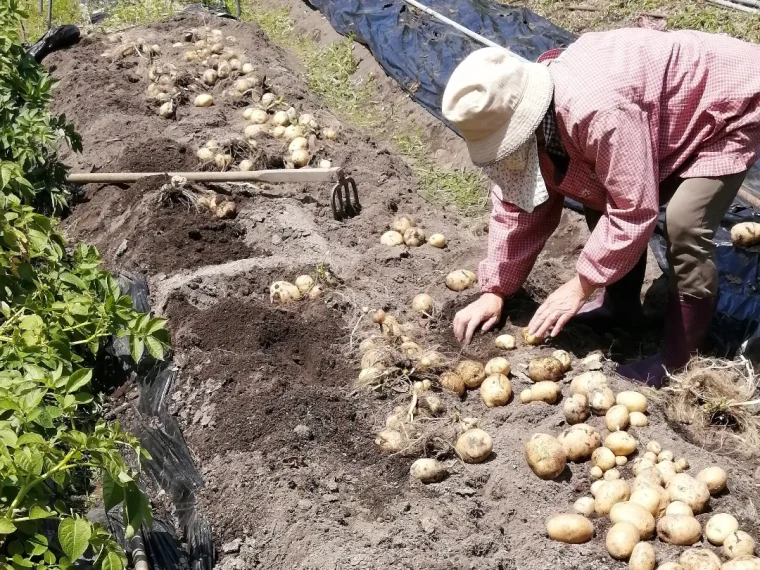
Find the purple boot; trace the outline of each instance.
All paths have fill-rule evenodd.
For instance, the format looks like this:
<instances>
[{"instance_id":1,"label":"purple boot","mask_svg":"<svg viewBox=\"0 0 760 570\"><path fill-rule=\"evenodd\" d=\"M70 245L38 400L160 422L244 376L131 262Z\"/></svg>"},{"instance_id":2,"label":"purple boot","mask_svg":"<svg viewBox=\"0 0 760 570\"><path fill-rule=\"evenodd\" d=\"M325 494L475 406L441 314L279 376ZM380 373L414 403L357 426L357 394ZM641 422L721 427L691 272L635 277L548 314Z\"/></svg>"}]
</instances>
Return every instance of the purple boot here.
<instances>
[{"instance_id":1,"label":"purple boot","mask_svg":"<svg viewBox=\"0 0 760 570\"><path fill-rule=\"evenodd\" d=\"M684 367L688 362L692 354L700 348L705 339L714 314L716 302L715 298L698 298L691 296L680 296L674 293L669 293L666 311L664 347L661 352L647 359L628 365L619 366L617 371L620 375L637 382L656 388L662 387L667 377L666 370L672 372Z\"/></svg>"}]
</instances>

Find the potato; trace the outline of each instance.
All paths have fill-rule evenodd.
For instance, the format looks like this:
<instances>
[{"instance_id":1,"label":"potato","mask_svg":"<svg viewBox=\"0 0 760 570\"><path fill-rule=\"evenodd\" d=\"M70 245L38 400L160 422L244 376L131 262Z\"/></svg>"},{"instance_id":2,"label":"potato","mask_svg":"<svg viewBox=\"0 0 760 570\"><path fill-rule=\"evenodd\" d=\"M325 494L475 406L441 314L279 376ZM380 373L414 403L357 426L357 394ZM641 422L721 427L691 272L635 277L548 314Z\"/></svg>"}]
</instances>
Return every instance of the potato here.
<instances>
[{"instance_id":1,"label":"potato","mask_svg":"<svg viewBox=\"0 0 760 570\"><path fill-rule=\"evenodd\" d=\"M411 218L407 216L400 216L393 221L390 225L391 229L403 234L409 229L415 226L415 221Z\"/></svg>"},{"instance_id":2,"label":"potato","mask_svg":"<svg viewBox=\"0 0 760 570\"><path fill-rule=\"evenodd\" d=\"M674 455L672 451L668 450L663 450L657 457L657 462L670 461L672 462L674 458Z\"/></svg>"},{"instance_id":3,"label":"potato","mask_svg":"<svg viewBox=\"0 0 760 570\"><path fill-rule=\"evenodd\" d=\"M254 165L252 161L247 159L243 159L240 163L238 167L240 171L250 171L254 169Z\"/></svg>"},{"instance_id":4,"label":"potato","mask_svg":"<svg viewBox=\"0 0 760 570\"><path fill-rule=\"evenodd\" d=\"M464 432L457 440L455 445L455 449L460 458L467 463L481 463L487 459L491 455L493 443L490 435L482 429L477 428L473 428Z\"/></svg>"},{"instance_id":5,"label":"potato","mask_svg":"<svg viewBox=\"0 0 760 570\"><path fill-rule=\"evenodd\" d=\"M252 124L247 126L244 130L244 134L245 138L249 141L256 140L266 135L267 133L266 128L259 124Z\"/></svg>"},{"instance_id":6,"label":"potato","mask_svg":"<svg viewBox=\"0 0 760 570\"><path fill-rule=\"evenodd\" d=\"M446 247L446 240L444 234L437 233L431 235L428 239L428 244L434 247L438 248L442 248Z\"/></svg>"},{"instance_id":7,"label":"potato","mask_svg":"<svg viewBox=\"0 0 760 570\"><path fill-rule=\"evenodd\" d=\"M604 475L604 473L598 466L594 466L589 470L589 474L591 478L596 479L603 479Z\"/></svg>"},{"instance_id":8,"label":"potato","mask_svg":"<svg viewBox=\"0 0 760 570\"><path fill-rule=\"evenodd\" d=\"M619 471L615 468L609 470L604 473L603 478L606 481L610 481L617 480L621 478L621 475Z\"/></svg>"},{"instance_id":9,"label":"potato","mask_svg":"<svg viewBox=\"0 0 760 570\"><path fill-rule=\"evenodd\" d=\"M422 352L421 348L416 342L408 341L404 342L400 345L400 349L405 356L410 359L416 359L420 357Z\"/></svg>"},{"instance_id":10,"label":"potato","mask_svg":"<svg viewBox=\"0 0 760 570\"><path fill-rule=\"evenodd\" d=\"M223 171L228 169L231 167L233 160L232 156L229 154L216 154L214 158L215 165L218 169Z\"/></svg>"},{"instance_id":11,"label":"potato","mask_svg":"<svg viewBox=\"0 0 760 570\"><path fill-rule=\"evenodd\" d=\"M629 560L629 570L654 570L656 562L656 555L654 547L650 544L645 542L639 542L634 547Z\"/></svg>"},{"instance_id":12,"label":"potato","mask_svg":"<svg viewBox=\"0 0 760 570\"><path fill-rule=\"evenodd\" d=\"M677 473L675 465L672 461L663 461L656 464L656 468L662 474L663 483L667 486L668 484Z\"/></svg>"},{"instance_id":13,"label":"potato","mask_svg":"<svg viewBox=\"0 0 760 570\"><path fill-rule=\"evenodd\" d=\"M563 377L563 372L562 363L553 357L543 357L532 360L529 364L528 369L528 377L535 382L552 381L557 382Z\"/></svg>"},{"instance_id":14,"label":"potato","mask_svg":"<svg viewBox=\"0 0 760 570\"><path fill-rule=\"evenodd\" d=\"M673 501L667 506L665 513L667 515L672 515L693 516L694 515L693 511L689 505L683 502L679 501Z\"/></svg>"},{"instance_id":15,"label":"potato","mask_svg":"<svg viewBox=\"0 0 760 570\"><path fill-rule=\"evenodd\" d=\"M416 367L418 371L423 372L443 367L445 363L445 357L441 354L435 351L428 351L423 353L418 362Z\"/></svg>"},{"instance_id":16,"label":"potato","mask_svg":"<svg viewBox=\"0 0 760 570\"><path fill-rule=\"evenodd\" d=\"M438 482L444 479L448 474L446 467L438 460L430 458L423 458L415 460L410 469L410 475L425 484Z\"/></svg>"},{"instance_id":17,"label":"potato","mask_svg":"<svg viewBox=\"0 0 760 570\"><path fill-rule=\"evenodd\" d=\"M681 515L666 515L659 520L657 524L657 533L660 540L667 543L679 546L690 546L698 542L701 537L701 529L699 521L695 518Z\"/></svg>"},{"instance_id":18,"label":"potato","mask_svg":"<svg viewBox=\"0 0 760 570\"><path fill-rule=\"evenodd\" d=\"M656 487L661 487L663 482L661 473L656 468L652 467L640 471L633 481L633 489L635 490L649 486Z\"/></svg>"},{"instance_id":19,"label":"potato","mask_svg":"<svg viewBox=\"0 0 760 570\"><path fill-rule=\"evenodd\" d=\"M608 430L612 432L624 430L629 426L630 416L628 409L624 406L618 404L611 407L605 415L605 422Z\"/></svg>"},{"instance_id":20,"label":"potato","mask_svg":"<svg viewBox=\"0 0 760 570\"><path fill-rule=\"evenodd\" d=\"M629 522L618 522L608 531L606 539L606 546L609 553L613 558L620 560L628 559L631 555L636 544L640 542L639 532L635 525Z\"/></svg>"},{"instance_id":21,"label":"potato","mask_svg":"<svg viewBox=\"0 0 760 570\"><path fill-rule=\"evenodd\" d=\"M270 302L281 304L286 304L298 301L301 297L301 293L295 285L285 281L278 281L271 284L270 287Z\"/></svg>"},{"instance_id":22,"label":"potato","mask_svg":"<svg viewBox=\"0 0 760 570\"><path fill-rule=\"evenodd\" d=\"M723 553L730 559L735 559L744 556L750 556L754 555L755 545L754 539L746 532L740 530L730 534L725 540L723 544Z\"/></svg>"},{"instance_id":23,"label":"potato","mask_svg":"<svg viewBox=\"0 0 760 570\"><path fill-rule=\"evenodd\" d=\"M525 445L525 457L532 471L541 479L548 480L556 478L564 471L567 461L566 453L561 443L549 434L537 433L532 435Z\"/></svg>"},{"instance_id":24,"label":"potato","mask_svg":"<svg viewBox=\"0 0 760 570\"><path fill-rule=\"evenodd\" d=\"M574 502L573 507L575 511L586 517L590 517L594 513L595 509L594 504L594 497L582 497Z\"/></svg>"},{"instance_id":25,"label":"potato","mask_svg":"<svg viewBox=\"0 0 760 570\"><path fill-rule=\"evenodd\" d=\"M308 140L304 137L297 137L291 141L288 147L289 152L294 152L298 150L307 150L309 145Z\"/></svg>"},{"instance_id":26,"label":"potato","mask_svg":"<svg viewBox=\"0 0 760 570\"><path fill-rule=\"evenodd\" d=\"M557 439L562 446L569 461L576 462L587 461L601 444L601 436L595 428L587 424L577 424L567 429L560 434Z\"/></svg>"},{"instance_id":27,"label":"potato","mask_svg":"<svg viewBox=\"0 0 760 570\"><path fill-rule=\"evenodd\" d=\"M301 168L307 166L310 160L310 156L308 150L297 150L292 152L290 158L295 168Z\"/></svg>"},{"instance_id":28,"label":"potato","mask_svg":"<svg viewBox=\"0 0 760 570\"><path fill-rule=\"evenodd\" d=\"M646 397L639 393L634 391L623 391L618 394L616 398L616 404L623 405L631 412L638 412L643 413L647 411L647 402Z\"/></svg>"},{"instance_id":29,"label":"potato","mask_svg":"<svg viewBox=\"0 0 760 570\"><path fill-rule=\"evenodd\" d=\"M605 375L597 371L593 371L587 372L573 378L570 385L570 395L582 394L588 398L589 396L589 392L592 388L603 387L607 387L607 380Z\"/></svg>"},{"instance_id":30,"label":"potato","mask_svg":"<svg viewBox=\"0 0 760 570\"><path fill-rule=\"evenodd\" d=\"M657 455L651 452L647 451L642 456L642 458L652 462L652 464L656 464L657 462Z\"/></svg>"},{"instance_id":31,"label":"potato","mask_svg":"<svg viewBox=\"0 0 760 570\"><path fill-rule=\"evenodd\" d=\"M377 367L371 367L362 369L359 374L358 379L359 384L363 386L373 384L379 380L382 376L384 371L383 368Z\"/></svg>"},{"instance_id":32,"label":"potato","mask_svg":"<svg viewBox=\"0 0 760 570\"><path fill-rule=\"evenodd\" d=\"M655 467L655 462L652 460L644 457L634 459L632 466L632 471L635 476L639 475L642 471L646 469Z\"/></svg>"},{"instance_id":33,"label":"potato","mask_svg":"<svg viewBox=\"0 0 760 570\"><path fill-rule=\"evenodd\" d=\"M331 160L323 159L319 161L319 168L326 169L327 169L331 168L332 164Z\"/></svg>"},{"instance_id":34,"label":"potato","mask_svg":"<svg viewBox=\"0 0 760 570\"><path fill-rule=\"evenodd\" d=\"M425 234L423 230L419 228L408 228L404 233L404 242L407 246L412 247L418 247L425 243Z\"/></svg>"},{"instance_id":35,"label":"potato","mask_svg":"<svg viewBox=\"0 0 760 570\"><path fill-rule=\"evenodd\" d=\"M676 470L679 474L680 473L689 469L690 465L687 459L683 457L676 459L674 463L675 463Z\"/></svg>"},{"instance_id":36,"label":"potato","mask_svg":"<svg viewBox=\"0 0 760 570\"><path fill-rule=\"evenodd\" d=\"M334 141L338 139L338 133L336 129L331 128L327 127L322 129L322 134L325 139L328 140Z\"/></svg>"},{"instance_id":37,"label":"potato","mask_svg":"<svg viewBox=\"0 0 760 570\"><path fill-rule=\"evenodd\" d=\"M387 365L386 358L386 354L384 351L376 349L370 349L363 354L360 364L362 368L383 368ZM307 291L302 291L300 292L304 293Z\"/></svg>"},{"instance_id":38,"label":"potato","mask_svg":"<svg viewBox=\"0 0 760 570\"><path fill-rule=\"evenodd\" d=\"M480 387L481 398L487 407L502 406L507 404L512 394L512 390L511 383L505 374L493 374L486 377Z\"/></svg>"},{"instance_id":39,"label":"potato","mask_svg":"<svg viewBox=\"0 0 760 570\"><path fill-rule=\"evenodd\" d=\"M255 71L255 67L250 63L244 63L241 68L241 72L245 75L252 73ZM264 102L264 97L262 97L262 103L267 104L265 103Z\"/></svg>"},{"instance_id":40,"label":"potato","mask_svg":"<svg viewBox=\"0 0 760 570\"><path fill-rule=\"evenodd\" d=\"M720 570L721 562L717 555L711 551L705 548L692 548L683 552L679 558L679 563L683 566L685 570Z\"/></svg>"},{"instance_id":41,"label":"potato","mask_svg":"<svg viewBox=\"0 0 760 570\"><path fill-rule=\"evenodd\" d=\"M641 539L648 540L654 536L655 528L655 520L653 515L644 507L636 503L629 501L625 501L614 504L611 509L609 515L612 523L627 522L632 523L638 530Z\"/></svg>"},{"instance_id":42,"label":"potato","mask_svg":"<svg viewBox=\"0 0 760 570\"><path fill-rule=\"evenodd\" d=\"M684 570L684 568L679 564L675 562L668 562L664 564L659 566L658 566L656 570Z\"/></svg>"},{"instance_id":43,"label":"potato","mask_svg":"<svg viewBox=\"0 0 760 570\"><path fill-rule=\"evenodd\" d=\"M637 442L635 438L626 432L622 431L618 431L609 434L605 439L605 447L607 447L617 456L628 456L635 452L637 447Z\"/></svg>"},{"instance_id":44,"label":"potato","mask_svg":"<svg viewBox=\"0 0 760 570\"><path fill-rule=\"evenodd\" d=\"M393 231L388 231L383 233L380 239L381 244L387 246L397 246L403 244L403 236L397 232Z\"/></svg>"},{"instance_id":45,"label":"potato","mask_svg":"<svg viewBox=\"0 0 760 570\"><path fill-rule=\"evenodd\" d=\"M671 501L680 501L689 505L695 514L702 513L708 504L710 497L710 493L708 487L703 481L695 479L687 474L676 474L671 480L667 487Z\"/></svg>"},{"instance_id":46,"label":"potato","mask_svg":"<svg viewBox=\"0 0 760 570\"><path fill-rule=\"evenodd\" d=\"M608 515L615 504L629 500L631 495L630 487L626 481L619 479L620 480L609 481L605 482L599 489L595 497L595 510L598 515Z\"/></svg>"},{"instance_id":47,"label":"potato","mask_svg":"<svg viewBox=\"0 0 760 570\"><path fill-rule=\"evenodd\" d=\"M743 222L735 225L731 228L731 239L734 246L741 247L750 247L760 242L760 223L754 222Z\"/></svg>"},{"instance_id":48,"label":"potato","mask_svg":"<svg viewBox=\"0 0 760 570\"><path fill-rule=\"evenodd\" d=\"M292 141L297 138L304 136L304 132L302 126L291 125L285 127L283 134L283 138L287 141ZM278 126L283 126L282 124Z\"/></svg>"},{"instance_id":49,"label":"potato","mask_svg":"<svg viewBox=\"0 0 760 570\"><path fill-rule=\"evenodd\" d=\"M488 361L485 366L485 371L486 375L501 374L507 375L511 372L511 367L509 362L506 358L500 357L495 357Z\"/></svg>"},{"instance_id":50,"label":"potato","mask_svg":"<svg viewBox=\"0 0 760 570\"><path fill-rule=\"evenodd\" d=\"M651 441L647 444L646 449L646 451L655 454L655 456L659 455L662 451L661 445L657 442L655 441Z\"/></svg>"},{"instance_id":51,"label":"potato","mask_svg":"<svg viewBox=\"0 0 760 570\"><path fill-rule=\"evenodd\" d=\"M288 114L284 111L278 111L273 115L272 120L272 124L276 126L289 126L291 122Z\"/></svg>"},{"instance_id":52,"label":"potato","mask_svg":"<svg viewBox=\"0 0 760 570\"><path fill-rule=\"evenodd\" d=\"M439 381L442 387L455 393L461 397L465 392L465 385L464 381L460 375L453 371L449 371L443 373L440 377Z\"/></svg>"},{"instance_id":53,"label":"potato","mask_svg":"<svg viewBox=\"0 0 760 570\"><path fill-rule=\"evenodd\" d=\"M760 559L753 556L740 556L721 565L721 570L760 570Z\"/></svg>"},{"instance_id":54,"label":"potato","mask_svg":"<svg viewBox=\"0 0 760 570\"><path fill-rule=\"evenodd\" d=\"M460 375L464 382L466 387L471 389L478 388L482 383L486 375L484 366L479 362L471 360L463 360L455 367L455 372Z\"/></svg>"},{"instance_id":55,"label":"potato","mask_svg":"<svg viewBox=\"0 0 760 570\"><path fill-rule=\"evenodd\" d=\"M616 465L619 467L625 466L628 462L628 458L625 456L616 456Z\"/></svg>"},{"instance_id":56,"label":"potato","mask_svg":"<svg viewBox=\"0 0 760 570\"><path fill-rule=\"evenodd\" d=\"M557 350L552 353L552 357L558 360L562 365L562 369L563 373L569 371L571 367L571 359L570 355L567 351L563 350Z\"/></svg>"},{"instance_id":57,"label":"potato","mask_svg":"<svg viewBox=\"0 0 760 570\"><path fill-rule=\"evenodd\" d=\"M594 451L591 458L591 460L593 465L599 467L603 472L614 468L616 464L616 458L614 453L606 447L600 447Z\"/></svg>"},{"instance_id":58,"label":"potato","mask_svg":"<svg viewBox=\"0 0 760 570\"><path fill-rule=\"evenodd\" d=\"M631 412L629 416L630 425L633 427L644 427L648 426L648 419L646 415L640 412Z\"/></svg>"},{"instance_id":59,"label":"potato","mask_svg":"<svg viewBox=\"0 0 760 570\"><path fill-rule=\"evenodd\" d=\"M606 387L595 387L589 391L589 405L592 412L596 415L600 416L605 415L610 408L614 405L615 401L614 393L610 388L605 386Z\"/></svg>"},{"instance_id":60,"label":"potato","mask_svg":"<svg viewBox=\"0 0 760 570\"><path fill-rule=\"evenodd\" d=\"M450 273L446 276L445 283L448 288L453 291L460 292L471 287L473 283L470 277L462 270L457 270Z\"/></svg>"},{"instance_id":61,"label":"potato","mask_svg":"<svg viewBox=\"0 0 760 570\"><path fill-rule=\"evenodd\" d=\"M543 338L541 338L535 335L531 335L527 327L526 327L521 330L523 340L526 344L535 346L539 345L543 342Z\"/></svg>"},{"instance_id":62,"label":"potato","mask_svg":"<svg viewBox=\"0 0 760 570\"><path fill-rule=\"evenodd\" d=\"M587 542L593 537L594 531L592 523L584 516L577 514L560 514L552 517L546 522L547 532L550 539L569 544L579 544Z\"/></svg>"},{"instance_id":63,"label":"potato","mask_svg":"<svg viewBox=\"0 0 760 570\"><path fill-rule=\"evenodd\" d=\"M196 152L197 157L204 163L209 163L214 160L215 154L213 150L206 148L201 148Z\"/></svg>"},{"instance_id":64,"label":"potato","mask_svg":"<svg viewBox=\"0 0 760 570\"><path fill-rule=\"evenodd\" d=\"M711 495L717 495L725 489L727 484L727 474L723 469L717 466L713 466L704 469L697 474L696 478L697 480L705 483Z\"/></svg>"},{"instance_id":65,"label":"potato","mask_svg":"<svg viewBox=\"0 0 760 570\"><path fill-rule=\"evenodd\" d=\"M159 116L163 118L168 119L174 116L174 105L171 101L167 101L169 102L163 103L159 109Z\"/></svg>"},{"instance_id":66,"label":"potato","mask_svg":"<svg viewBox=\"0 0 760 570\"><path fill-rule=\"evenodd\" d=\"M200 94L195 97L194 102L194 107L208 107L213 105L213 97L208 94Z\"/></svg>"},{"instance_id":67,"label":"potato","mask_svg":"<svg viewBox=\"0 0 760 570\"><path fill-rule=\"evenodd\" d=\"M566 421L569 425L573 425L584 422L587 420L590 414L587 398L581 394L577 394L572 396L564 401L563 409Z\"/></svg>"},{"instance_id":68,"label":"potato","mask_svg":"<svg viewBox=\"0 0 760 570\"><path fill-rule=\"evenodd\" d=\"M425 394L419 397L418 404L419 408L428 412L433 416L436 417L440 416L446 412L446 407L439 397L433 394Z\"/></svg>"},{"instance_id":69,"label":"potato","mask_svg":"<svg viewBox=\"0 0 760 570\"><path fill-rule=\"evenodd\" d=\"M548 382L539 382L532 386L532 388L524 390L521 394L520 397L521 402L526 403L537 401L541 401L550 404L555 404L559 398L561 391L560 386L554 382L546 381Z\"/></svg>"},{"instance_id":70,"label":"potato","mask_svg":"<svg viewBox=\"0 0 760 570\"><path fill-rule=\"evenodd\" d=\"M412 309L418 313L431 314L433 309L433 299L429 294L423 293L415 296L412 302Z\"/></svg>"},{"instance_id":71,"label":"potato","mask_svg":"<svg viewBox=\"0 0 760 570\"><path fill-rule=\"evenodd\" d=\"M630 498L630 502L641 506L654 516L659 516L661 508L661 494L653 487L643 487L633 491Z\"/></svg>"},{"instance_id":72,"label":"potato","mask_svg":"<svg viewBox=\"0 0 760 570\"><path fill-rule=\"evenodd\" d=\"M495 340L495 344L498 348L506 350L511 350L515 348L516 344L514 336L507 334L498 336Z\"/></svg>"},{"instance_id":73,"label":"potato","mask_svg":"<svg viewBox=\"0 0 760 570\"><path fill-rule=\"evenodd\" d=\"M202 76L202 80L206 85L211 86L215 85L218 79L218 75L216 71L212 69L209 69L204 72Z\"/></svg>"},{"instance_id":74,"label":"potato","mask_svg":"<svg viewBox=\"0 0 760 570\"><path fill-rule=\"evenodd\" d=\"M407 441L405 437L398 431L390 429L385 429L376 435L375 443L379 446L382 451L393 453L400 451L406 447Z\"/></svg>"},{"instance_id":75,"label":"potato","mask_svg":"<svg viewBox=\"0 0 760 570\"><path fill-rule=\"evenodd\" d=\"M592 496L596 497L597 494L602 485L604 485L605 481L599 480L591 484L590 491L592 495Z\"/></svg>"},{"instance_id":76,"label":"potato","mask_svg":"<svg viewBox=\"0 0 760 570\"><path fill-rule=\"evenodd\" d=\"M739 524L736 518L729 514L725 513L719 513L712 516L705 525L705 536L711 544L718 546L722 546L728 536L739 530Z\"/></svg>"}]
</instances>

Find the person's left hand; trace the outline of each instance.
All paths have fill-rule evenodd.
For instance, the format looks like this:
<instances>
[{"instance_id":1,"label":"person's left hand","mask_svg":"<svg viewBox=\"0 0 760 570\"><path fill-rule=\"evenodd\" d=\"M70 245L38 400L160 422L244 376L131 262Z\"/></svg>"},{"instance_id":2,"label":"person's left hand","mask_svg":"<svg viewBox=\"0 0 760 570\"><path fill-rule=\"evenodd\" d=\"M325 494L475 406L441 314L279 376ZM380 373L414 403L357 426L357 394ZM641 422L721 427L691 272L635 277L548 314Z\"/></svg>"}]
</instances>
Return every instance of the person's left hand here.
<instances>
[{"instance_id":1,"label":"person's left hand","mask_svg":"<svg viewBox=\"0 0 760 570\"><path fill-rule=\"evenodd\" d=\"M550 330L552 338L557 336L566 324L580 309L595 289L584 279L577 275L573 279L563 285L550 295L538 309L528 326L529 334L543 338Z\"/></svg>"}]
</instances>

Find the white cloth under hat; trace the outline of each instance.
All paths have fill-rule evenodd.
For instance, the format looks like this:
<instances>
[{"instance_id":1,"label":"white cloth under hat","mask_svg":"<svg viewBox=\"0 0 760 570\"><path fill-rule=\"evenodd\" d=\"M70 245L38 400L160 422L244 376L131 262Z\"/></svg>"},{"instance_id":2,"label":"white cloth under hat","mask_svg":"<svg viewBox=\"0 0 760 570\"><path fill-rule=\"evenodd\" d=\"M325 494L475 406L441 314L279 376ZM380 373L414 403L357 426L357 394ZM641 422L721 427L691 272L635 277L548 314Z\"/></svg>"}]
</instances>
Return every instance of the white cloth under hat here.
<instances>
[{"instance_id":1,"label":"white cloth under hat","mask_svg":"<svg viewBox=\"0 0 760 570\"><path fill-rule=\"evenodd\" d=\"M522 61L504 48L488 47L474 51L456 67L443 94L442 108L444 116L462 133L474 164L483 167L502 192L501 199L529 212L549 198L540 172L535 134L549 107L553 96L553 80L546 65ZM507 158L504 165L496 165Z\"/></svg>"}]
</instances>

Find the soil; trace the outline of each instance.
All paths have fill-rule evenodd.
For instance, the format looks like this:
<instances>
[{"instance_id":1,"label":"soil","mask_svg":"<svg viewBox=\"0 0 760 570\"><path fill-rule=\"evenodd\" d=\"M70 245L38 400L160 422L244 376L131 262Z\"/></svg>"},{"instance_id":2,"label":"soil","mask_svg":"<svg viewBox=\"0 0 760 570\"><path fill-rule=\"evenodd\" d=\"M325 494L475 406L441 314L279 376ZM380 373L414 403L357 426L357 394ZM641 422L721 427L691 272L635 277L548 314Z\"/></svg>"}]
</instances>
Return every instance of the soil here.
<instances>
[{"instance_id":1,"label":"soil","mask_svg":"<svg viewBox=\"0 0 760 570\"><path fill-rule=\"evenodd\" d=\"M569 211L537 263L525 290L508 302L505 320L494 332L479 336L462 352L449 328L454 312L477 296L474 288L458 294L444 287L445 274L456 268L475 269L485 250L487 217L463 218L453 208L437 209L421 200L410 168L393 151L341 122L307 91L297 60L273 46L254 25L185 15L171 21L125 32L125 41L140 37L162 46L162 60L197 75L201 69L183 61L182 32L208 23L237 38L269 89L322 123L341 128L339 141L312 140L314 157L326 157L356 178L363 209L359 216L339 223L330 216L329 185L299 183L186 186L195 196L212 192L236 203L236 217L222 220L187 202L159 200L170 181L166 176L148 178L130 186L87 185L64 225L68 236L98 245L107 266L143 272L149 279L154 310L168 317L179 375L174 388L172 409L207 484L200 494L200 510L212 523L223 569L407 568L412 569L622 569L627 565L610 559L604 547L605 520L595 520L597 538L584 545L564 545L545 538L545 517L564 511L589 490L588 464L574 464L556 481L537 480L523 460L523 445L533 432L558 433L566 427L561 407L513 400L506 406L488 410L475 392L462 399L440 393L448 414L433 423L441 435L425 450L447 463L452 474L442 483L426 486L409 479L410 456L381 454L373 440L395 405L409 405L409 382L397 381L378 391L356 387L360 341L377 332L368 309L382 308L398 317L408 335L425 349L435 347L453 363L459 358L487 359L499 354L493 338L504 331L517 336L543 298L574 273L574 262L588 235L583 219ZM74 48L46 59L60 82L54 107L75 121L84 139L85 153L65 157L74 170L173 172L200 168L194 152L209 138L227 142L243 135L242 103L228 100L216 86L214 107L201 109L181 103L173 120L162 120L146 97L146 62L136 55L115 61L100 55L114 45L95 35ZM509 354L515 394L529 385L524 368L533 357L562 347L573 354L573 375L586 369L580 360L595 350L620 360L652 352L658 341L657 304L650 306L653 321L639 331L626 325L608 333L572 324L547 347L522 346ZM713 501L713 509L734 513L743 529L758 536L753 502L760 500L752 463L739 464L682 439L667 423L661 408L652 404L649 427L631 430L644 443L653 439L691 462L693 474L709 464L721 464L730 473L730 491ZM475 417L494 438L494 454L482 465L465 465L455 459L447 442L457 417ZM427 232L447 235L446 249L380 246L380 233L399 214L412 215ZM324 297L282 307L270 303L269 286L274 280L293 280L303 272L315 275L326 290ZM437 306L430 319L411 314L409 306L419 292L431 293ZM283 150L280 142L263 142L261 150L273 164ZM677 549L657 542L658 559L664 561L677 555ZM632 387L609 374L615 391ZM604 433L601 417L589 421ZM120 413L129 426L129 409Z\"/></svg>"}]
</instances>

